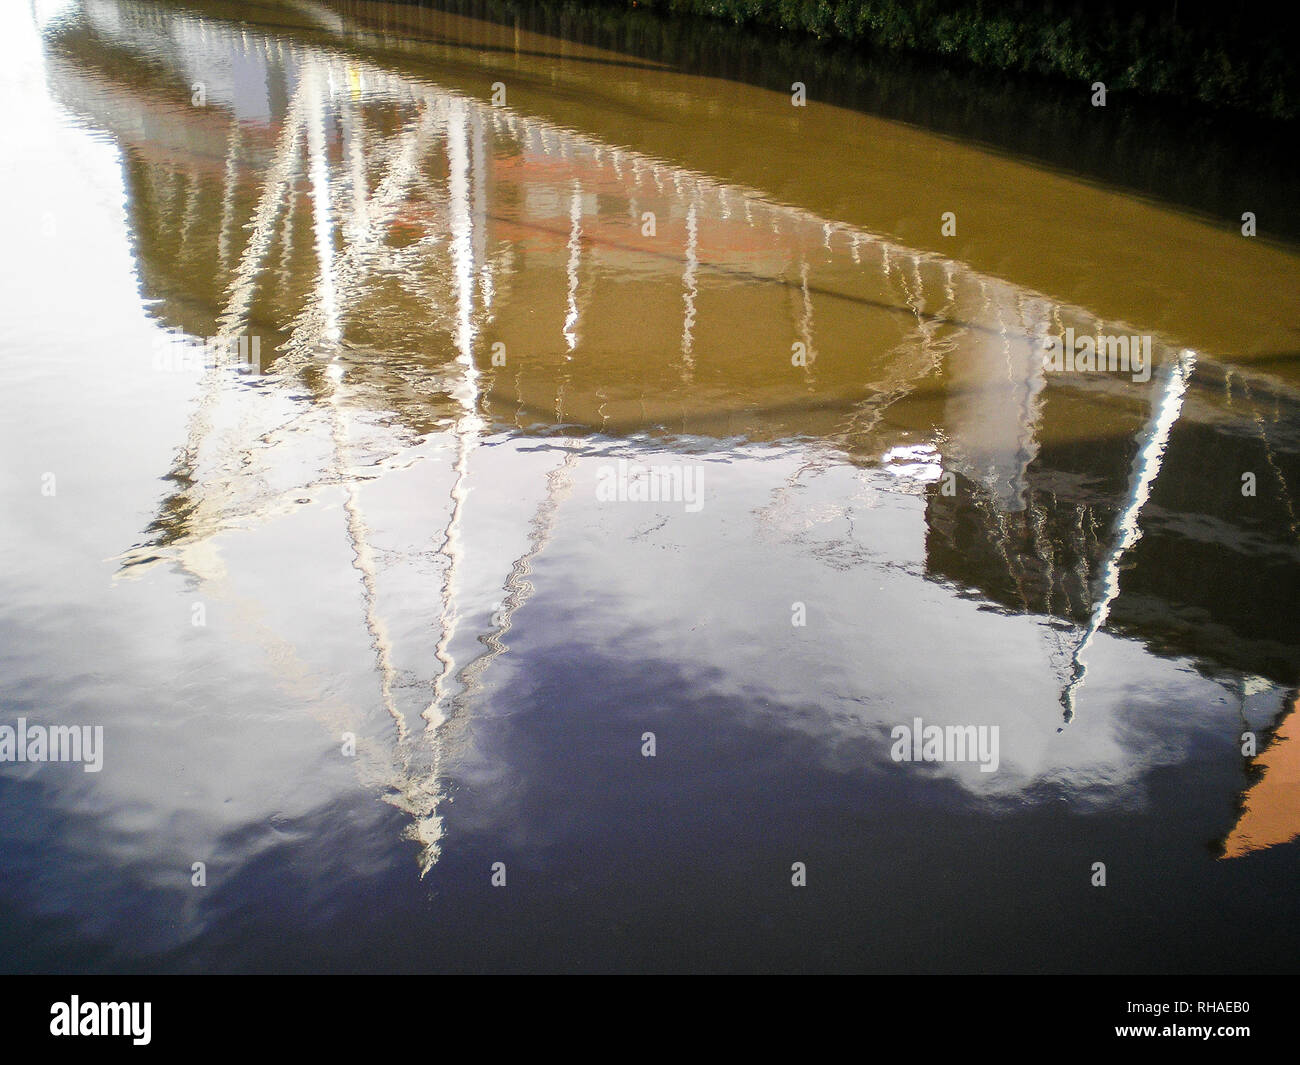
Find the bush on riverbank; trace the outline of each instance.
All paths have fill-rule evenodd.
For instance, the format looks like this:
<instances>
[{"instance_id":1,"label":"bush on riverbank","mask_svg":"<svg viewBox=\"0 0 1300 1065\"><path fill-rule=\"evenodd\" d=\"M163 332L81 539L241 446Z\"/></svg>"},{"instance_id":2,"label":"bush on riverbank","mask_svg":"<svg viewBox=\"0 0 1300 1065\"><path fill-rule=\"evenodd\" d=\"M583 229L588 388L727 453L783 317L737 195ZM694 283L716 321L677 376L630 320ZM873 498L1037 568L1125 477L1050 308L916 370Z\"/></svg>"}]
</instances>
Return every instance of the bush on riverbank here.
<instances>
[{"instance_id":1,"label":"bush on riverbank","mask_svg":"<svg viewBox=\"0 0 1300 1065\"><path fill-rule=\"evenodd\" d=\"M637 7L667 14L687 14L841 40L877 49L942 56L981 68L1067 79L1085 84L1102 80L1110 91L1125 91L1252 111L1280 120L1300 117L1295 65L1290 53L1291 27L1274 25L1264 13L1271 8L1253 0L1225 4L1178 0L1060 5L999 0L964 3L954 0L583 0L606 6Z\"/></svg>"}]
</instances>

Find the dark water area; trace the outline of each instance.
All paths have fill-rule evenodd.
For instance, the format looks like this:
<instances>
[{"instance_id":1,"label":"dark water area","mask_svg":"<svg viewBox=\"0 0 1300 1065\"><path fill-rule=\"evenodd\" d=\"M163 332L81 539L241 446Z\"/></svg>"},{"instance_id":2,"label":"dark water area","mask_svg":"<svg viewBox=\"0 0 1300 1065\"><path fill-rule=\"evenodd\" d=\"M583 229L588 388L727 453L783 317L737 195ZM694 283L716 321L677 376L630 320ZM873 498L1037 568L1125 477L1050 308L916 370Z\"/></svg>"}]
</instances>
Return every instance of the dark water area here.
<instances>
[{"instance_id":1,"label":"dark water area","mask_svg":"<svg viewBox=\"0 0 1300 1065\"><path fill-rule=\"evenodd\" d=\"M894 60L808 56L750 35L551 14L355 2L250 4L70 0L4 10L6 263L0 361L0 962L4 972L556 971L1287 972L1300 949L1300 764L1296 709L1300 668L1300 252L1289 143L1168 119ZM5 754L18 725L100 731L97 766ZM1065 335L1125 348L1125 369L1053 365L1047 353ZM1258 211L1259 236L1242 236L1241 211ZM790 80L807 81L807 106L791 105Z\"/></svg>"}]
</instances>

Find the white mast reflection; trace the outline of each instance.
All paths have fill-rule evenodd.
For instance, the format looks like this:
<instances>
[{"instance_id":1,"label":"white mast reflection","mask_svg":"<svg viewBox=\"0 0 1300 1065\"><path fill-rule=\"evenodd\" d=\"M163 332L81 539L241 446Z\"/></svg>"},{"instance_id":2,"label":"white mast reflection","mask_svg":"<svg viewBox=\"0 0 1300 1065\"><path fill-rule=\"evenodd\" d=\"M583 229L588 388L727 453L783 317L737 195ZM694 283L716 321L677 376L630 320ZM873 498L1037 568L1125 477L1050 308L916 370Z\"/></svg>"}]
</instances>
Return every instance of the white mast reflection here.
<instances>
[{"instance_id":1,"label":"white mast reflection","mask_svg":"<svg viewBox=\"0 0 1300 1065\"><path fill-rule=\"evenodd\" d=\"M444 704L456 665L449 647L460 621L455 592L464 552L461 529L468 493L469 457L476 446L482 425L478 410L480 391L479 372L474 360L476 329L474 319L475 260L471 206L471 182L467 115L464 100L452 100L447 132L451 250L456 298L455 341L458 361L464 373L452 393L462 409L453 430L456 441L456 458L451 491L451 513L439 551L445 560L441 601L441 635L434 653L442 667L435 681L434 696L425 713L428 730L434 734L445 719Z\"/></svg>"},{"instance_id":2,"label":"white mast reflection","mask_svg":"<svg viewBox=\"0 0 1300 1065\"><path fill-rule=\"evenodd\" d=\"M1105 560L1097 582L1098 598L1091 616L1073 656L1073 675L1061 695L1064 723L1069 724L1074 718L1078 690L1082 687L1087 672L1086 653L1096 635L1106 623L1113 603L1119 592L1119 569L1122 558L1138 541L1142 534L1138 519L1161 470L1170 433L1181 412L1184 396L1196 362L1196 352L1185 350L1167 363L1164 386L1144 434L1145 441L1133 460L1128 501L1115 521L1113 546Z\"/></svg>"},{"instance_id":3,"label":"white mast reflection","mask_svg":"<svg viewBox=\"0 0 1300 1065\"><path fill-rule=\"evenodd\" d=\"M693 349L693 332L696 320L697 274L699 265L698 242L697 201L693 195L689 205L686 222L687 241L686 246L686 265L683 278L684 298L684 316L682 348L688 374L694 368Z\"/></svg>"},{"instance_id":4,"label":"white mast reflection","mask_svg":"<svg viewBox=\"0 0 1300 1065\"><path fill-rule=\"evenodd\" d=\"M581 185L576 177L572 183L570 199L570 219L571 227L568 245L568 257L566 272L568 284L567 297L567 310L563 333L569 352L573 351L577 342L577 331L579 320L578 300L579 272L581 258L582 214Z\"/></svg>"}]
</instances>

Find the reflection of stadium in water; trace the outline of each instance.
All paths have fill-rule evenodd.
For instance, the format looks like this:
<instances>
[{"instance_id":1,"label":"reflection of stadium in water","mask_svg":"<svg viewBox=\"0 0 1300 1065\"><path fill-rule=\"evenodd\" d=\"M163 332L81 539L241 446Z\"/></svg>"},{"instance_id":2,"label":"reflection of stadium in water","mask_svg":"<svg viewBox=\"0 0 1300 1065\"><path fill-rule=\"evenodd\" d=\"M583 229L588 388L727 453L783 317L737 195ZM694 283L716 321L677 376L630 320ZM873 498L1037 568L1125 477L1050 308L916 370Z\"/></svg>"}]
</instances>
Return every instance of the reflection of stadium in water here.
<instances>
[{"instance_id":1,"label":"reflection of stadium in water","mask_svg":"<svg viewBox=\"0 0 1300 1065\"><path fill-rule=\"evenodd\" d=\"M491 665L503 655L562 506L589 506L575 490L609 454L653 454L681 444L707 457L744 438L732 461L739 484L758 485L764 456L777 456L786 478L753 512L769 540L835 569L885 567L1030 622L1047 667L1016 707L979 704L1003 726L1006 769L992 782L957 773L961 785L993 797L1026 794L1045 781L1073 781L1096 802L1162 758L1178 760L1179 739L1142 754L1147 734L1054 748L1039 734L1090 713L1118 714L1113 685L1089 707L1090 655L1102 631L1234 680L1253 692L1252 728L1285 713L1300 665L1300 634L1294 621L1300 405L1288 386L1156 338L1156 371L1144 386L1119 374L1064 378L1042 369L1043 338L1065 331L1139 333L1144 323L1117 323L943 258L441 85L404 65L320 5L296 6L313 29L278 36L145 3L84 0L85 19L47 31L48 72L56 96L120 144L141 287L161 325L198 337L263 336L264 374L206 373L163 507L142 541L124 554L123 573L165 560L222 594L207 542L285 513L325 484L346 487L343 526L361 585L386 722L359 722L346 707L326 723L363 732L364 774L412 817L428 869L439 853L439 761L460 739ZM439 494L376 526L369 498L428 441L442 458ZM1227 855L1286 841L1300 831L1294 804L1280 804L1265 831L1238 831ZM513 455L530 480L507 495L478 486L491 450ZM848 668L853 632L829 635L822 665L863 690L878 682ZM909 688L884 682L885 696L852 727L888 726ZM464 530L477 503L512 533L483 544ZM243 601L246 623L286 662L298 653ZM1205 710L1161 729L1235 729L1235 719ZM1256 791L1285 776L1286 721ZM407 581L435 598L437 618L422 631ZM794 701L808 694L776 667L759 681ZM882 541L862 543L852 528L862 517L887 524ZM1003 637L995 635L948 690L960 691ZM1242 507L1241 471L1269 485Z\"/></svg>"}]
</instances>

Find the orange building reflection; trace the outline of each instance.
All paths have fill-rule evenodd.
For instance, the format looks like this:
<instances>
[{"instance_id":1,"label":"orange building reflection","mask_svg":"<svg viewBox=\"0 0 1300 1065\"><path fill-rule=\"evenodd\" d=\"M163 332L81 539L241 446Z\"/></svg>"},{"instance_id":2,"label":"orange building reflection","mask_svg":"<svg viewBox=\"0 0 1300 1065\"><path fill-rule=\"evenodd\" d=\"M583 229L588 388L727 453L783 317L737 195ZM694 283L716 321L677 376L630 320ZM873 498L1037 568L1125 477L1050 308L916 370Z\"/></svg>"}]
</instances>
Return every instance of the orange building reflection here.
<instances>
[{"instance_id":1,"label":"orange building reflection","mask_svg":"<svg viewBox=\"0 0 1300 1065\"><path fill-rule=\"evenodd\" d=\"M1300 716L1294 712L1300 703L1300 693L1296 694L1290 710L1276 731L1273 741L1258 755L1253 764L1263 772L1262 777L1243 796L1243 811L1236 825L1225 841L1223 858L1234 858L1288 842L1300 836Z\"/></svg>"}]
</instances>

